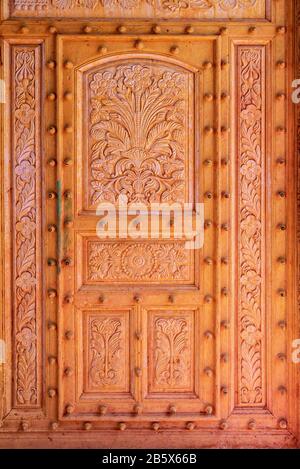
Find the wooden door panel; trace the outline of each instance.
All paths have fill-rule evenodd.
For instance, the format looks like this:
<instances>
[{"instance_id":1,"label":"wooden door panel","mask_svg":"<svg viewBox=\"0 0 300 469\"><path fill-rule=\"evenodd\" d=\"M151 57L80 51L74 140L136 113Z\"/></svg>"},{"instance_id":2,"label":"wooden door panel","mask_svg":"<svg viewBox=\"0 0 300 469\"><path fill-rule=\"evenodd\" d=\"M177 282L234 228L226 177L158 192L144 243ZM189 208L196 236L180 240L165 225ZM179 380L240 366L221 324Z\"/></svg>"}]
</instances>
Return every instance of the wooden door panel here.
<instances>
[{"instance_id":1,"label":"wooden door panel","mask_svg":"<svg viewBox=\"0 0 300 469\"><path fill-rule=\"evenodd\" d=\"M289 98L294 72L293 42L294 10L283 0L272 1L140 1L12 0L0 6L5 19L0 27L7 99L1 109L3 124L3 209L0 213L4 232L2 280L4 315L0 317L0 330L6 345L7 355L0 392L0 446L31 446L33 436L37 446L84 446L161 447L286 447L298 445L297 365L291 360L291 342L298 337L296 297L295 220L295 190L294 105ZM140 204L144 212L153 203L191 203L195 220L198 202L204 203L204 245L199 249L185 249L189 236L178 237L178 208L151 238L150 224L144 226L144 237L120 237L122 227L110 225L109 237L96 236L104 212L97 214L98 203L117 203L116 214L122 213L119 196Z\"/></svg>"}]
</instances>

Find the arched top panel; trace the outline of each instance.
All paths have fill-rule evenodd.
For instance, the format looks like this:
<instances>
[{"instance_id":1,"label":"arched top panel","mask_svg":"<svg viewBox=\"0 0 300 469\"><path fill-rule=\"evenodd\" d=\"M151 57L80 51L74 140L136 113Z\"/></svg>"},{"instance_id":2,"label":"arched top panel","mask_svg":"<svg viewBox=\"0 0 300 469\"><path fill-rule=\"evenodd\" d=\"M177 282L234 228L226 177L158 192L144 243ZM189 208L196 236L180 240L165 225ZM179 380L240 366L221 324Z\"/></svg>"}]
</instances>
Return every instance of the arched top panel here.
<instances>
[{"instance_id":1,"label":"arched top panel","mask_svg":"<svg viewBox=\"0 0 300 469\"><path fill-rule=\"evenodd\" d=\"M79 136L78 155L83 157L82 164L85 174L84 180L85 208L94 210L100 202L117 202L121 194L126 196L129 202L141 202L147 204L154 202L189 202L192 198L192 190L189 181L193 181L194 149L195 92L199 82L195 73L172 60L154 60L148 57L139 55L134 57L125 55L119 60L112 57L108 60L86 64L77 71L77 102L84 102L85 106L78 106L76 122Z\"/></svg>"}]
</instances>

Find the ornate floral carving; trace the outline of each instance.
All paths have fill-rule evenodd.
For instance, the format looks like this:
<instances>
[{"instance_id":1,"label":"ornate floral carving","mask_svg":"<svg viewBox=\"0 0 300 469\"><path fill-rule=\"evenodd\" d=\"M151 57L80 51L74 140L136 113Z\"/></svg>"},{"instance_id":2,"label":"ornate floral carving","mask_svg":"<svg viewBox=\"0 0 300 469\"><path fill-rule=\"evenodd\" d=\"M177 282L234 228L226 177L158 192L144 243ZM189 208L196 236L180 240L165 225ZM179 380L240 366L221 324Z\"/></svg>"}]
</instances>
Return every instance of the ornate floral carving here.
<instances>
[{"instance_id":1,"label":"ornate floral carving","mask_svg":"<svg viewBox=\"0 0 300 469\"><path fill-rule=\"evenodd\" d=\"M40 64L35 48L22 46L13 48L13 75L14 82L12 99L13 107L13 125L14 183L14 198L15 208L14 212L15 262L15 329L16 365L15 369L16 377L16 405L36 405L38 401L38 388L37 327L37 317L39 309L37 294L38 283L37 260L39 244L38 224L40 220L37 207L37 183L39 142L37 135L40 130L39 126L38 103L39 99L38 76Z\"/></svg>"},{"instance_id":2,"label":"ornate floral carving","mask_svg":"<svg viewBox=\"0 0 300 469\"><path fill-rule=\"evenodd\" d=\"M239 399L241 404L259 404L263 402L262 361L263 346L262 341L262 310L263 304L262 265L264 258L262 247L262 166L263 138L262 134L264 97L263 92L263 78L264 68L262 47L239 46L238 51L238 59L239 67L237 72L240 82L238 86L238 103L240 111L240 135L238 145L240 174L239 189L239 240L240 244L239 259L240 289L239 323L240 327L240 358Z\"/></svg>"},{"instance_id":3,"label":"ornate floral carving","mask_svg":"<svg viewBox=\"0 0 300 469\"><path fill-rule=\"evenodd\" d=\"M154 330L153 358L154 362L154 378L153 388L163 388L168 389L184 387L190 384L190 376L192 372L191 367L191 358L190 327L190 323L183 313L183 317L155 318L153 326Z\"/></svg>"},{"instance_id":4,"label":"ornate floral carving","mask_svg":"<svg viewBox=\"0 0 300 469\"><path fill-rule=\"evenodd\" d=\"M185 249L184 242L153 243L133 242L120 243L114 242L104 242L94 241L88 243L87 253L88 259L88 281L117 281L121 282L132 281L152 281L159 280L164 281L185 280L189 280L189 251Z\"/></svg>"},{"instance_id":5,"label":"ornate floral carving","mask_svg":"<svg viewBox=\"0 0 300 469\"><path fill-rule=\"evenodd\" d=\"M153 64L149 65L130 64L113 67L89 76L90 104L89 141L90 175L90 203L93 205L103 201L117 202L120 194L127 195L129 202L183 202L185 195L185 167L187 132L187 117L188 110L187 93L188 73L175 71L169 68Z\"/></svg>"},{"instance_id":6,"label":"ornate floral carving","mask_svg":"<svg viewBox=\"0 0 300 469\"><path fill-rule=\"evenodd\" d=\"M110 387L122 383L125 365L124 352L124 321L119 318L107 317L103 319L94 319L90 322L89 357L89 378L90 386L95 387Z\"/></svg>"},{"instance_id":7,"label":"ornate floral carving","mask_svg":"<svg viewBox=\"0 0 300 469\"><path fill-rule=\"evenodd\" d=\"M71 9L76 7L80 7L88 9L94 9L98 7L108 8L117 7L126 9L136 8L143 4L147 4L155 8L172 12L178 12L182 10L192 9L207 10L214 8L219 8L226 11L236 8L249 8L254 6L257 2L257 0L13 0L14 6L16 9L35 10L51 7L59 9Z\"/></svg>"}]
</instances>

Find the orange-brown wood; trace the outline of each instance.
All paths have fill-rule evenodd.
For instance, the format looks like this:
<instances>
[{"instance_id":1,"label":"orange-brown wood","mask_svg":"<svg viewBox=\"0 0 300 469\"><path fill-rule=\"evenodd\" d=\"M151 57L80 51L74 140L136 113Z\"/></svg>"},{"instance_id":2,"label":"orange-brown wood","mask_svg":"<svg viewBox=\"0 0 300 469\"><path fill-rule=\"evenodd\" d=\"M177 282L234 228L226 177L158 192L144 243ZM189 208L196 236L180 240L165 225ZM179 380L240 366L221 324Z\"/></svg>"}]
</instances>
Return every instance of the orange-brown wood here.
<instances>
[{"instance_id":1,"label":"orange-brown wood","mask_svg":"<svg viewBox=\"0 0 300 469\"><path fill-rule=\"evenodd\" d=\"M6 101L2 105L1 150L2 301L0 337L6 343L6 359L0 370L0 447L299 447L298 365L292 361L292 342L299 337L297 298L296 241L297 164L295 123L296 109L289 96L299 58L296 45L298 2L246 0L186 1L147 1L12 0L2 3L1 41L2 76L6 86ZM169 226L162 227L159 238L99 239L96 234L98 203L117 203L120 194L137 203L181 202L204 203L204 245L200 250L185 250L185 240L175 238L176 220L171 228L171 238L164 237Z\"/></svg>"}]
</instances>

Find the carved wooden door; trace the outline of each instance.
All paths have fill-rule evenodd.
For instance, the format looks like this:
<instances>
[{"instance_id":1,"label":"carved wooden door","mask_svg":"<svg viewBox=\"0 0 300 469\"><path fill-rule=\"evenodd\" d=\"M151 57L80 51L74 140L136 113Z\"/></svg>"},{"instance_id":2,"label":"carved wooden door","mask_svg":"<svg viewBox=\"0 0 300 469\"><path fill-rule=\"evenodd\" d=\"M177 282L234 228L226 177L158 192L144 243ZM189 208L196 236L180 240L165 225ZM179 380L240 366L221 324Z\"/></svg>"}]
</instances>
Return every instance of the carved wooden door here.
<instances>
[{"instance_id":1,"label":"carved wooden door","mask_svg":"<svg viewBox=\"0 0 300 469\"><path fill-rule=\"evenodd\" d=\"M297 338L295 291L295 188L293 132L294 105L287 98L293 75L294 56L288 45L293 37L293 12L283 0L187 1L14 0L2 6L2 55L6 93L2 116L12 116L3 120L3 229L5 238L3 292L2 336L6 345L0 412L0 446L34 447L282 447L297 446L297 367L291 358L291 342ZM120 223L103 238L99 237L99 205L112 204L119 216L122 197L146 210L156 204L190 204L196 218L198 202L204 204L204 244L197 249L186 249L188 237L176 237L176 216L153 236L147 226L148 237L120 236ZM129 214L130 227L140 228Z\"/></svg>"}]
</instances>

